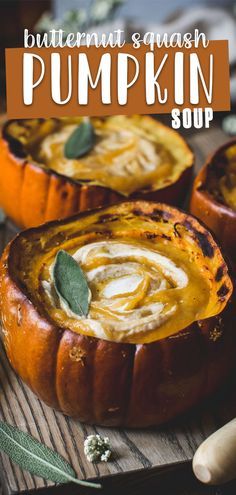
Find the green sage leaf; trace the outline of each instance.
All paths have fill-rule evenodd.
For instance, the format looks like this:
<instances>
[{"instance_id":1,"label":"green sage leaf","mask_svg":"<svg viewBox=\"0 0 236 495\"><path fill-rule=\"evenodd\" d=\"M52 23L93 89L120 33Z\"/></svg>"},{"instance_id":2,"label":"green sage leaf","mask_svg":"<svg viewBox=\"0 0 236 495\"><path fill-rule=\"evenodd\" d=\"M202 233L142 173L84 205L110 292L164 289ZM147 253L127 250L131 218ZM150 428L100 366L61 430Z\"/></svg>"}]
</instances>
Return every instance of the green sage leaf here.
<instances>
[{"instance_id":1,"label":"green sage leaf","mask_svg":"<svg viewBox=\"0 0 236 495\"><path fill-rule=\"evenodd\" d=\"M90 121L84 121L76 128L70 136L65 144L64 149L64 154L66 158L71 159L75 159L83 156L89 152L93 148L95 140L95 136L94 129Z\"/></svg>"},{"instance_id":2,"label":"green sage leaf","mask_svg":"<svg viewBox=\"0 0 236 495\"><path fill-rule=\"evenodd\" d=\"M42 478L58 483L75 482L73 483L96 488L101 488L101 485L77 479L74 470L66 460L59 454L40 442L30 435L6 423L0 421L0 450L6 453L12 461L19 465L22 469Z\"/></svg>"},{"instance_id":3,"label":"green sage leaf","mask_svg":"<svg viewBox=\"0 0 236 495\"><path fill-rule=\"evenodd\" d=\"M82 270L73 257L63 250L60 250L57 255L53 270L53 275L56 292L68 305L72 311L80 316L87 316L89 308L90 292L86 279Z\"/></svg>"}]
</instances>

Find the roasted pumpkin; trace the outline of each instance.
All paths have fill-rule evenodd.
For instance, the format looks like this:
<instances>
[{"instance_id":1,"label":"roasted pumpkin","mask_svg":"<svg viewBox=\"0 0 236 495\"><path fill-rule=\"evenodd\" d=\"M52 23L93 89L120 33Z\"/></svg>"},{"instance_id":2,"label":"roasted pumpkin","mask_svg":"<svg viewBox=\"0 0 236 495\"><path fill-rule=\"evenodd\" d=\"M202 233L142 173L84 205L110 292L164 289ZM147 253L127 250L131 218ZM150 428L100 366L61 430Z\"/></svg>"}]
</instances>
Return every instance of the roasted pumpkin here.
<instances>
[{"instance_id":1,"label":"roasted pumpkin","mask_svg":"<svg viewBox=\"0 0 236 495\"><path fill-rule=\"evenodd\" d=\"M236 140L232 140L219 148L207 161L205 165L200 171L195 180L191 197L190 211L205 223L216 235L225 251L232 260L236 268Z\"/></svg>"},{"instance_id":2,"label":"roasted pumpkin","mask_svg":"<svg viewBox=\"0 0 236 495\"><path fill-rule=\"evenodd\" d=\"M193 154L184 140L177 132L146 116L114 116L106 118L94 118L89 121L93 128L93 135L86 142L86 135L83 148L73 150L68 154L68 141L80 126L89 120L82 118L16 120L7 122L4 127L0 144L0 204L17 225L25 228L37 225L49 220L67 217L72 214L99 206L112 204L125 198L137 198L164 201L171 204L180 204L185 196L192 172L193 164ZM78 148L79 131L74 137L74 148Z\"/></svg>"},{"instance_id":3,"label":"roasted pumpkin","mask_svg":"<svg viewBox=\"0 0 236 495\"><path fill-rule=\"evenodd\" d=\"M2 258L0 272L0 304L5 348L13 368L38 396L49 405L85 422L111 426L125 425L131 427L142 427L162 423L173 418L213 392L226 378L235 360L235 331L234 324L235 306L232 302L233 289L227 266L217 245L208 231L195 218L162 203L127 202L81 214L66 220L52 222L20 233L7 247ZM54 277L55 261L62 250L71 256L84 272L90 291L88 315L79 316L57 294Z\"/></svg>"}]
</instances>

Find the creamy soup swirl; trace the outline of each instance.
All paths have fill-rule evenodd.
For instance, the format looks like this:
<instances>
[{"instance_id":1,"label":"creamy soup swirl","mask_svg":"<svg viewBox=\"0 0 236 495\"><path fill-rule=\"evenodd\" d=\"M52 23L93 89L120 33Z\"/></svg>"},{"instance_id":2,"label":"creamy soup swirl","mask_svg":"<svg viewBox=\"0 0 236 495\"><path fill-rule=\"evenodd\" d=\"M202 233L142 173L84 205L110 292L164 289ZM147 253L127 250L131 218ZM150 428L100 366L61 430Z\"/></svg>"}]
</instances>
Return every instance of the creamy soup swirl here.
<instances>
[{"instance_id":1,"label":"creamy soup swirl","mask_svg":"<svg viewBox=\"0 0 236 495\"><path fill-rule=\"evenodd\" d=\"M196 287L196 282L188 276L187 270L179 266L167 256L144 246L122 241L101 241L88 244L78 248L73 254L74 258L84 271L90 290L90 305L87 317L81 317L74 313L63 299L59 298L54 288L53 275L53 262L50 267L50 279L43 282L43 286L51 305L53 305L70 320L76 320L85 333L101 338L116 341L121 341L132 337L145 335L172 319L180 311L184 311L184 304L185 300L184 291L190 283L197 295L201 289ZM196 298L192 302L188 300L188 311L194 311L194 318L196 311Z\"/></svg>"}]
</instances>

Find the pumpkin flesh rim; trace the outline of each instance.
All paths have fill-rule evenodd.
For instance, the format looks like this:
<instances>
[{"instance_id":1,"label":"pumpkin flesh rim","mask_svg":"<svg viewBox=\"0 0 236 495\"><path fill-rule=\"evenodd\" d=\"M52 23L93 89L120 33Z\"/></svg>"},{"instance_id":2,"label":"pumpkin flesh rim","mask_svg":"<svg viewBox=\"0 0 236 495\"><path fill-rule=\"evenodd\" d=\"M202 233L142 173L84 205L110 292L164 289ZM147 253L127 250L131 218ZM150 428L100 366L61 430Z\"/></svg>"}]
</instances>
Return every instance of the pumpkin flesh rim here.
<instances>
[{"instance_id":1,"label":"pumpkin flesh rim","mask_svg":"<svg viewBox=\"0 0 236 495\"><path fill-rule=\"evenodd\" d=\"M219 248L207 230L195 219L180 211L165 205L156 203L134 202L126 202L118 206L106 208L101 208L87 213L85 212L63 221L54 221L37 228L33 228L19 234L12 242L9 248L8 265L9 275L16 285L21 291L36 308L39 313L47 320L58 327L63 328L63 323L61 326L45 309L44 305L40 304L40 300L35 300L32 293L28 292L21 279L16 273L14 265L14 258L16 255L16 251L22 252L17 245L20 241L20 239L33 237L36 233L37 238L40 238L40 233L50 231L50 229L59 227L59 238L60 236L60 227L79 221L85 217L95 215L99 215L107 211L119 212L123 208L127 207L127 211L138 208L141 211L147 209L151 215L153 210L161 212L167 217L169 213L177 215L177 219L184 218L190 221L188 228L192 227L195 231L194 236L197 233L196 226L200 229L200 233L206 233L206 238L209 243L208 248L206 248L206 252L213 246L214 255L218 266L214 276L219 276L219 270L221 270L221 279L217 282L219 295L218 307L218 311L213 314L207 314L202 318L198 318L190 323L190 324L200 319L205 319L213 317L221 313L226 305L232 293L232 284L228 272L227 266L222 256ZM170 335L178 333L184 330L189 325L186 325L173 332L173 330L164 334L159 331L159 337L148 341L138 340L127 342L131 344L138 343L142 343L155 342L164 338ZM204 245L203 237L200 236L202 245ZM64 328L69 328L66 324ZM164 222L168 223L167 218ZM92 337L95 335L88 335Z\"/></svg>"},{"instance_id":2,"label":"pumpkin flesh rim","mask_svg":"<svg viewBox=\"0 0 236 495\"><path fill-rule=\"evenodd\" d=\"M17 119L5 123L3 127L2 134L3 140L8 144L10 153L22 163L22 164L26 162L35 167L48 174L57 176L72 183L84 186L95 186L112 191L120 195L123 200L135 197L139 194L146 195L151 194L157 191L163 191L173 186L179 182L183 175L192 170L194 163L194 155L190 147L182 136L174 130L151 117L147 116L133 116L133 118L139 118L148 123L149 126L159 129L161 135L163 135L163 144L167 143L168 145L167 149L171 149L173 142L178 144L178 148L182 150L182 158L177 161L174 165L174 169L179 169L177 176L158 186L158 181L156 187L140 187L129 193L125 194L117 188L101 183L95 180L74 178L38 162L34 160L25 153L23 144L9 133L9 126L18 121ZM49 121L50 119L39 119L42 121ZM168 143L170 140L170 136L172 144ZM180 163L184 161L184 166ZM56 121L60 119L51 119Z\"/></svg>"},{"instance_id":3,"label":"pumpkin flesh rim","mask_svg":"<svg viewBox=\"0 0 236 495\"><path fill-rule=\"evenodd\" d=\"M233 218L236 218L236 211L232 208L226 203L220 201L213 192L210 191L208 185L209 177L209 173L214 173L214 168L217 168L218 164L216 163L218 156L220 160L220 155L227 149L231 147L236 145L236 139L232 139L226 142L215 151L212 154L207 160L204 166L200 170L197 175L194 181L192 193L192 197L196 193L203 196L210 205L214 205L214 208L221 210L225 214Z\"/></svg>"}]
</instances>

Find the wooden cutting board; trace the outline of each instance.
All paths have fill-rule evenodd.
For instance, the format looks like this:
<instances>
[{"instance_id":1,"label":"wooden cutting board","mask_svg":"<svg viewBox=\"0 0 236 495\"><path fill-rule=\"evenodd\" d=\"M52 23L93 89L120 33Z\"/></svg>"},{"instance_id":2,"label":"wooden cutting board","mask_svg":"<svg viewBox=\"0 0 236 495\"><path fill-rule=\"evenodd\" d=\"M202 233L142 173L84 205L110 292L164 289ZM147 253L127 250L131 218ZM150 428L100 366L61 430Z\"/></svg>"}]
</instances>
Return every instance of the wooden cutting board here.
<instances>
[{"instance_id":1,"label":"wooden cutting board","mask_svg":"<svg viewBox=\"0 0 236 495\"><path fill-rule=\"evenodd\" d=\"M181 470L184 465L190 462L197 447L204 438L226 421L233 418L236 414L236 384L230 383L213 399L173 423L163 427L144 430L109 429L84 425L63 415L49 408L34 396L11 369L3 349L1 349L0 370L0 419L27 431L40 441L57 451L67 459L76 471L78 477L82 479L101 479L106 491L100 493L120 493L124 486L129 488L129 494L136 493L140 487L148 487L147 483L153 481L164 472L170 478L170 470L177 467ZM69 485L57 486L22 471L16 466L12 464L6 454L1 455L1 474L4 494L45 492L50 493L97 493L92 490L81 490L75 485ZM86 460L83 450L83 442L87 435L93 433L98 433L109 436L114 454L112 462L95 464L91 464ZM203 163L206 155L227 139L219 128L215 128L202 133L198 133L189 140L196 152L198 166ZM15 232L8 222L0 226L0 246L1 250ZM185 476L191 471L188 467Z\"/></svg>"},{"instance_id":2,"label":"wooden cutting board","mask_svg":"<svg viewBox=\"0 0 236 495\"><path fill-rule=\"evenodd\" d=\"M48 407L35 397L33 393L22 382L11 369L2 347L1 349L0 379L1 395L1 408L0 415L1 419L11 424L16 425L22 430L28 432L40 441L57 451L67 459L74 468L79 478L104 478L105 486L120 487L127 486L127 482L131 483L132 490L146 484L150 478L158 477L162 470L179 466L191 460L196 449L203 439L222 424L236 415L236 384L231 384L213 400L209 401L196 410L166 426L144 430L115 429L96 427L81 424ZM23 493L30 491L34 493L41 488L47 488L47 494L53 487L53 483L45 481L20 470L17 466L12 464L6 454L1 454L2 467L1 471L4 494ZM83 450L83 443L86 436L92 433L98 433L109 436L114 454L112 462L95 464L91 464L86 460ZM75 484L74 489L65 485L64 489L57 487L58 493L82 493Z\"/></svg>"}]
</instances>

